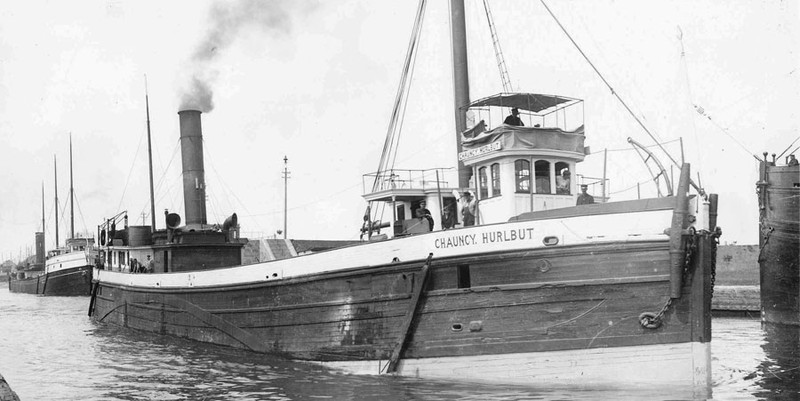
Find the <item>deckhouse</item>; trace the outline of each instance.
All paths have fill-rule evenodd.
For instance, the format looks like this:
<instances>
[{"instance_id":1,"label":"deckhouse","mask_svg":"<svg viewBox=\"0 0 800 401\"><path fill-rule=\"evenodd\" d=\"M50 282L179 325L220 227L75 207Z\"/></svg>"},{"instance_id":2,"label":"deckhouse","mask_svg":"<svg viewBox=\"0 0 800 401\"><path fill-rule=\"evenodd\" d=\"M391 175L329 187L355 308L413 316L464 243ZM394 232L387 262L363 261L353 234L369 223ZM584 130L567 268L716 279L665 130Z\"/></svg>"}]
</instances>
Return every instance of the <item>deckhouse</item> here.
<instances>
[{"instance_id":1,"label":"deckhouse","mask_svg":"<svg viewBox=\"0 0 800 401\"><path fill-rule=\"evenodd\" d=\"M380 228L394 227L379 238L420 233L464 226L461 211L466 202L462 194L469 191L475 203L476 224L487 224L503 222L523 213L574 206L580 193L579 180L583 178L575 174L576 164L584 160L589 148L584 146L583 101L567 97L526 93L502 93L472 102L465 108L472 126L460 134L462 149L457 158L472 171L468 188L459 188L455 169L407 170L392 170L364 175L365 200L387 204L391 213L384 213L381 221L368 221L367 214L363 231L371 238L373 234L380 234ZM417 210L429 210L434 224L417 215ZM517 121L508 120L513 111L518 112ZM587 180L592 185L603 181ZM449 227L448 221L455 221L455 226Z\"/></svg>"},{"instance_id":2,"label":"deckhouse","mask_svg":"<svg viewBox=\"0 0 800 401\"><path fill-rule=\"evenodd\" d=\"M477 220L483 224L503 222L522 213L574 206L579 193L575 170L576 163L583 161L586 154L583 120L583 101L566 97L525 93L502 93L472 102L468 107L468 113L476 123L461 135L462 151L458 156L459 160L472 168L472 175L478 202ZM518 126L510 121L515 116Z\"/></svg>"}]
</instances>

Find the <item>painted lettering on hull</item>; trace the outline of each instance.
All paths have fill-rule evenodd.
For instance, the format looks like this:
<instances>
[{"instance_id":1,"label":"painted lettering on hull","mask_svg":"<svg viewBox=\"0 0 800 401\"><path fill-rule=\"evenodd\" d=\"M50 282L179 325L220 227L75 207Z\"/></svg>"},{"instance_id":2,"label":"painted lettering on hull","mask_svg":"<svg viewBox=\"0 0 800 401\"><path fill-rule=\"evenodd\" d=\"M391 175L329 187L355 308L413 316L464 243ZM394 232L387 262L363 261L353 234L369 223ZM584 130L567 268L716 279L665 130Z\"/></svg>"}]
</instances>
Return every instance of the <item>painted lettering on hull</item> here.
<instances>
[{"instance_id":1,"label":"painted lettering on hull","mask_svg":"<svg viewBox=\"0 0 800 401\"><path fill-rule=\"evenodd\" d=\"M440 237L434 240L434 247L438 249L444 249L494 243L532 240L534 228L521 228L519 229L510 229L486 231L478 234L465 234Z\"/></svg>"}]
</instances>

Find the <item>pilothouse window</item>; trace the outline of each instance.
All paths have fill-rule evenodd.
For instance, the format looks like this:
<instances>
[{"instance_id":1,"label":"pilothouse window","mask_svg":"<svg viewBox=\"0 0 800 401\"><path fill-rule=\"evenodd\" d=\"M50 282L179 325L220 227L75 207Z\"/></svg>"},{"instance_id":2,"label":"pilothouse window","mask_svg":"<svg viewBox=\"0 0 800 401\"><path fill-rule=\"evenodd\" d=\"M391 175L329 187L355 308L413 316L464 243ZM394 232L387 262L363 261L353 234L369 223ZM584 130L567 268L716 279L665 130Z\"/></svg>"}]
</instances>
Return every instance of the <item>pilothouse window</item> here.
<instances>
[{"instance_id":1,"label":"pilothouse window","mask_svg":"<svg viewBox=\"0 0 800 401\"><path fill-rule=\"evenodd\" d=\"M484 199L488 197L488 182L487 178L486 167L481 167L478 171L479 179L479 183L480 199Z\"/></svg>"},{"instance_id":2,"label":"pilothouse window","mask_svg":"<svg viewBox=\"0 0 800 401\"><path fill-rule=\"evenodd\" d=\"M556 191L557 194L571 194L571 172L569 168L569 164L565 162L555 162L556 172L556 182L557 186Z\"/></svg>"},{"instance_id":3,"label":"pilothouse window","mask_svg":"<svg viewBox=\"0 0 800 401\"><path fill-rule=\"evenodd\" d=\"M530 161L521 159L515 161L516 193L530 193Z\"/></svg>"},{"instance_id":4,"label":"pilothouse window","mask_svg":"<svg viewBox=\"0 0 800 401\"><path fill-rule=\"evenodd\" d=\"M545 160L539 160L534 163L536 194L551 194L550 175L550 162Z\"/></svg>"},{"instance_id":5,"label":"pilothouse window","mask_svg":"<svg viewBox=\"0 0 800 401\"><path fill-rule=\"evenodd\" d=\"M497 196L501 195L500 180L500 167L499 163L495 163L491 165L492 189L492 196Z\"/></svg>"}]
</instances>

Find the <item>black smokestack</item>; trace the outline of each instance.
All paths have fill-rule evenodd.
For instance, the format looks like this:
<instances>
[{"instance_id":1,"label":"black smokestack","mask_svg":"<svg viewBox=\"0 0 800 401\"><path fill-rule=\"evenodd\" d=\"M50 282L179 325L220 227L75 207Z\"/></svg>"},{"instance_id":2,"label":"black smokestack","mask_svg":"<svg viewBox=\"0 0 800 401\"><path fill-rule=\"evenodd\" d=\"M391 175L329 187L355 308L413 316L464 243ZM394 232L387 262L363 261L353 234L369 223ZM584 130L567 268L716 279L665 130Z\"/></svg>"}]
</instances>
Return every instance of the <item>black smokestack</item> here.
<instances>
[{"instance_id":1,"label":"black smokestack","mask_svg":"<svg viewBox=\"0 0 800 401\"><path fill-rule=\"evenodd\" d=\"M183 184L185 208L186 226L203 226L207 223L205 199L205 190L201 114L200 110L183 110L178 112L180 121L180 136L182 160Z\"/></svg>"},{"instance_id":2,"label":"black smokestack","mask_svg":"<svg viewBox=\"0 0 800 401\"><path fill-rule=\"evenodd\" d=\"M35 248L36 254L35 263L44 265L45 260L45 254L44 233L42 232L35 232Z\"/></svg>"}]
</instances>

